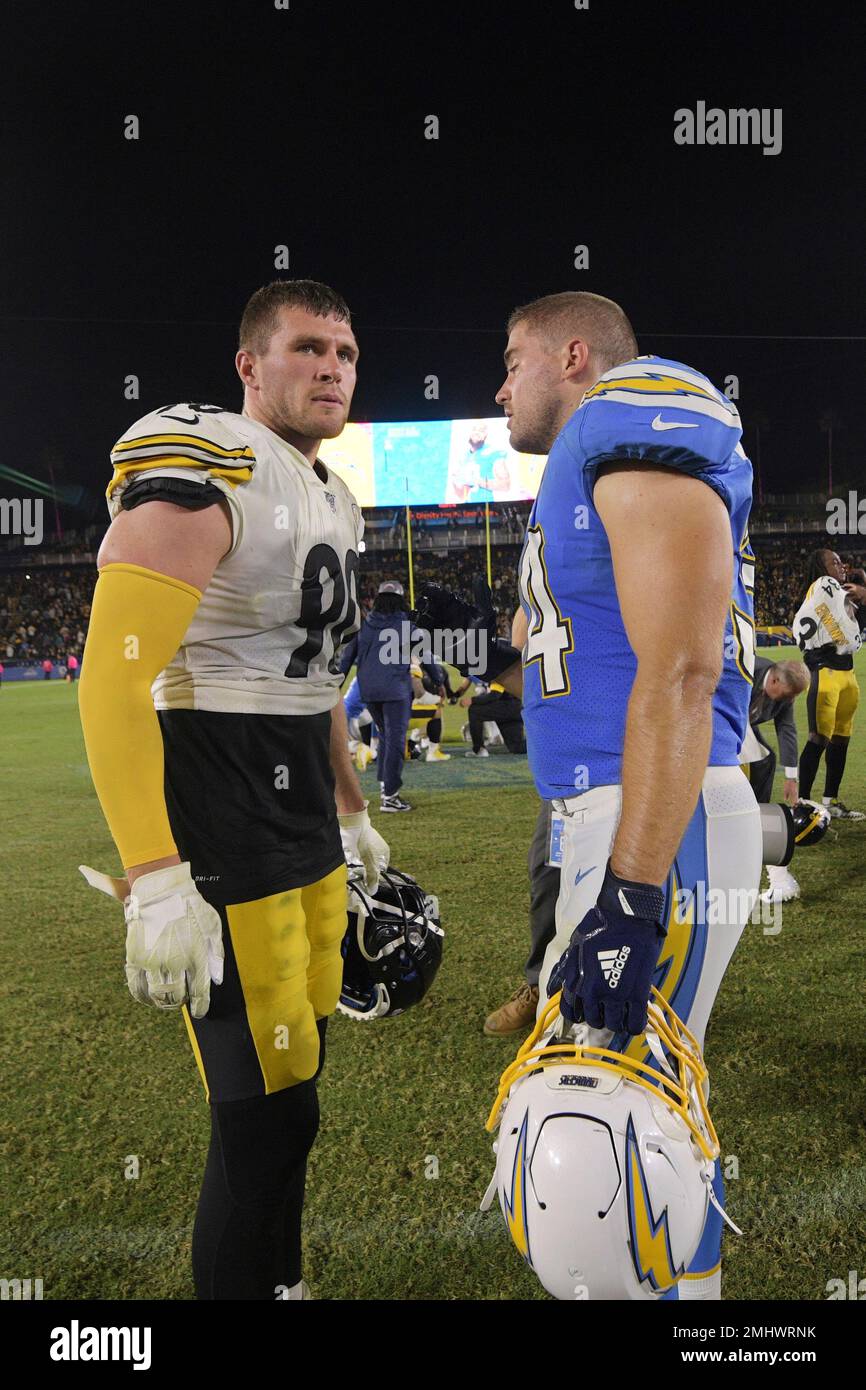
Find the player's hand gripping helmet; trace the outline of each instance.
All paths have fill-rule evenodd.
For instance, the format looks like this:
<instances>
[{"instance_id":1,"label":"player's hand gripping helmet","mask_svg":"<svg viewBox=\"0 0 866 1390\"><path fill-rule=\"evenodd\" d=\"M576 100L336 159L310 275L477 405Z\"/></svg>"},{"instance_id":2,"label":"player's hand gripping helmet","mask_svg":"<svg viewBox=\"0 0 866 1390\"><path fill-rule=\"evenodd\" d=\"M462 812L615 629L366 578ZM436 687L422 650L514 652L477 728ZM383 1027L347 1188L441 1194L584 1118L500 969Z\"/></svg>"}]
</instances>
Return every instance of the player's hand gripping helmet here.
<instances>
[{"instance_id":1,"label":"player's hand gripping helmet","mask_svg":"<svg viewBox=\"0 0 866 1390\"><path fill-rule=\"evenodd\" d=\"M383 868L375 896L364 890L363 879L349 867L348 925L342 946L344 964L342 989L337 1009L357 1021L396 1016L420 1001L432 983L441 962L444 933L440 925L437 897L425 893L413 878L393 868Z\"/></svg>"},{"instance_id":2,"label":"player's hand gripping helmet","mask_svg":"<svg viewBox=\"0 0 866 1390\"><path fill-rule=\"evenodd\" d=\"M706 1103L707 1072L697 1041L655 989L646 1034L635 1038L627 1054L586 1045L586 1024L568 1030L576 1040L565 1041L557 994L549 1001L533 1032L505 1072L486 1128L499 1126L495 1175L481 1208L490 1207L496 1191L511 1239L548 1292L560 1300L654 1300L676 1283L696 1253L710 1201L717 1205L711 1182L719 1146Z\"/></svg>"}]
</instances>

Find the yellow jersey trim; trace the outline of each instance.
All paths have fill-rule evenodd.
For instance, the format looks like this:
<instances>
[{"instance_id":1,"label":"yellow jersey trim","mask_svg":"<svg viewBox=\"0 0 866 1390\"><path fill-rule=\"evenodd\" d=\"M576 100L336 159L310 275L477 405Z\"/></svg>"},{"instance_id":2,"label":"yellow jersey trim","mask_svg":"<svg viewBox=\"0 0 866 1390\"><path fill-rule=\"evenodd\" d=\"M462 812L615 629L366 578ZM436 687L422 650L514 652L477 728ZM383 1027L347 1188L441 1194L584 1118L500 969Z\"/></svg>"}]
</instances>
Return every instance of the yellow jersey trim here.
<instances>
[{"instance_id":1,"label":"yellow jersey trim","mask_svg":"<svg viewBox=\"0 0 866 1390\"><path fill-rule=\"evenodd\" d=\"M165 455L142 461L133 461L115 466L115 470L106 490L106 497L110 499L119 484L135 472L170 467L205 470L209 477L224 479L230 486L234 487L241 483L249 482L252 476L252 466L220 467L186 456L171 456Z\"/></svg>"}]
</instances>

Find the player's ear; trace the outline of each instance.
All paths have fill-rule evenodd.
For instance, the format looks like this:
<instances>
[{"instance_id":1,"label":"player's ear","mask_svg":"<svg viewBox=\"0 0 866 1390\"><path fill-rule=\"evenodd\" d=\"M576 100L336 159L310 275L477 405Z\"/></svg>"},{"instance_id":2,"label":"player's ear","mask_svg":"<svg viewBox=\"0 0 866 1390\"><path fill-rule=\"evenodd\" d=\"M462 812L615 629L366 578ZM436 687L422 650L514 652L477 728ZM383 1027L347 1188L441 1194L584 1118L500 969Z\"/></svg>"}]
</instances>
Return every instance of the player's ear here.
<instances>
[{"instance_id":1,"label":"player's ear","mask_svg":"<svg viewBox=\"0 0 866 1390\"><path fill-rule=\"evenodd\" d=\"M237 372L244 387L256 387L255 360L246 348L240 348L236 354L235 363Z\"/></svg>"},{"instance_id":2,"label":"player's ear","mask_svg":"<svg viewBox=\"0 0 866 1390\"><path fill-rule=\"evenodd\" d=\"M590 347L586 340L580 337L574 337L565 344L561 351L561 359L563 378L570 381L575 381L585 375L588 366L591 353Z\"/></svg>"}]
</instances>

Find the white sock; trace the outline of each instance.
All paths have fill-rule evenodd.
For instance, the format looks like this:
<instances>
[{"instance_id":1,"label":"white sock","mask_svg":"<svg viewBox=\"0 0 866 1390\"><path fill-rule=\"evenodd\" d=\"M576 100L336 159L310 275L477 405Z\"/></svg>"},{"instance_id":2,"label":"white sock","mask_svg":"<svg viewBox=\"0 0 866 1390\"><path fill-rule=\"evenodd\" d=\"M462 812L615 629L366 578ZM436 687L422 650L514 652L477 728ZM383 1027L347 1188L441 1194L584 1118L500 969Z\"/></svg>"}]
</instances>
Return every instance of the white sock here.
<instances>
[{"instance_id":1,"label":"white sock","mask_svg":"<svg viewBox=\"0 0 866 1390\"><path fill-rule=\"evenodd\" d=\"M721 1301L721 1264L715 1270L701 1277L685 1276L678 1283L678 1291L679 1301Z\"/></svg>"},{"instance_id":2,"label":"white sock","mask_svg":"<svg viewBox=\"0 0 866 1390\"><path fill-rule=\"evenodd\" d=\"M824 806L828 806L832 803L833 798L826 796L822 797L822 803Z\"/></svg>"}]
</instances>

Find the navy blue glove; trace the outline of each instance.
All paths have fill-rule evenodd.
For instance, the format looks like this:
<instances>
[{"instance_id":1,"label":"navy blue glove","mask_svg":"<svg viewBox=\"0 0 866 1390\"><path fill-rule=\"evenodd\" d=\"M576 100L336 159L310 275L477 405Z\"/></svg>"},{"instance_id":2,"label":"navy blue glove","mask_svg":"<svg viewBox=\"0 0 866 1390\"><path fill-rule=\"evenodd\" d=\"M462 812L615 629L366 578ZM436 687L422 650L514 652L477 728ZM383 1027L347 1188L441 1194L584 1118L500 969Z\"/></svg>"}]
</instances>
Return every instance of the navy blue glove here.
<instances>
[{"instance_id":1,"label":"navy blue glove","mask_svg":"<svg viewBox=\"0 0 866 1390\"><path fill-rule=\"evenodd\" d=\"M552 973L548 993L561 986L560 1012L569 1023L584 1020L592 1027L635 1035L645 1031L653 975L666 933L661 923L664 909L664 892L660 887L619 879L608 866L598 901L574 930L569 946Z\"/></svg>"}]
</instances>

